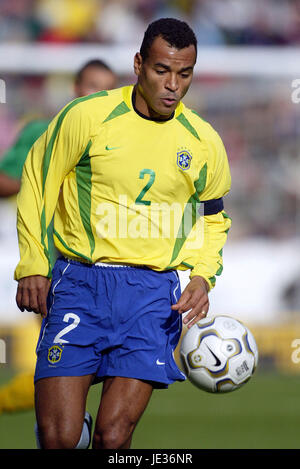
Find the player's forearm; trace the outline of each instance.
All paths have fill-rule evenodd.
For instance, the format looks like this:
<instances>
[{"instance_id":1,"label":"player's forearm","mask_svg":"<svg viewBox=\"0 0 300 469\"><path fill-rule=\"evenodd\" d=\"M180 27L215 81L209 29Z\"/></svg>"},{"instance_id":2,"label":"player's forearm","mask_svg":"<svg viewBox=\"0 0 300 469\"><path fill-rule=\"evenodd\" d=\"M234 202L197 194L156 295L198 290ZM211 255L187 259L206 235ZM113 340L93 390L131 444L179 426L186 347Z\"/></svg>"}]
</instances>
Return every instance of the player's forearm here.
<instances>
[{"instance_id":1,"label":"player's forearm","mask_svg":"<svg viewBox=\"0 0 300 469\"><path fill-rule=\"evenodd\" d=\"M221 275L223 268L222 250L227 240L227 233L231 226L231 220L224 211L214 215L205 217L205 226L204 241L200 253L199 258L191 271L190 277L199 276L203 278L207 283L210 289L215 286L217 276Z\"/></svg>"}]
</instances>

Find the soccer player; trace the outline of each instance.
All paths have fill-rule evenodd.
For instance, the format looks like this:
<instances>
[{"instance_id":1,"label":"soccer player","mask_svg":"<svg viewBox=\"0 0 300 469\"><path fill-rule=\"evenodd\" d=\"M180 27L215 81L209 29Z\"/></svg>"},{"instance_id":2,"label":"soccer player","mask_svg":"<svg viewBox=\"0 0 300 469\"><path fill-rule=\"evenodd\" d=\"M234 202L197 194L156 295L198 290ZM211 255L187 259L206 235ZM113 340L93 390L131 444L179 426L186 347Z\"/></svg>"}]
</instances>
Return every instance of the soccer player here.
<instances>
[{"instance_id":1,"label":"soccer player","mask_svg":"<svg viewBox=\"0 0 300 469\"><path fill-rule=\"evenodd\" d=\"M5 154L0 162L0 197L7 197L17 194L20 188L20 182L23 168L28 152L34 143L46 130L50 121L47 119L37 119L28 123L21 132L16 142ZM76 97L88 95L97 91L110 89L115 87L117 82L117 76L106 63L98 59L93 59L84 64L78 71L75 76L74 83L74 93ZM34 396L33 373L24 372L17 375L10 381L0 388L0 414L6 412L14 412L19 410L30 409L34 407Z\"/></svg>"},{"instance_id":2,"label":"soccer player","mask_svg":"<svg viewBox=\"0 0 300 469\"><path fill-rule=\"evenodd\" d=\"M74 100L61 111L33 147L25 164L18 201L18 227L20 259L14 275L18 283L16 302L21 310L33 311L44 317L37 349L37 360L35 376L36 415L42 448L75 448L80 438L89 386L99 381L104 382L93 438L93 449L125 449L130 447L134 430L148 403L153 390L187 378L176 365L173 354L181 334L183 312L185 324L190 327L206 315L209 307L208 294L222 270L222 250L230 225L230 220L223 208L223 196L230 190L230 173L225 149L216 131L193 111L187 108L182 101L191 84L197 53L197 43L194 33L186 23L172 18L164 18L151 23L147 28L140 50L134 57L134 70L137 77L136 84ZM48 251L48 229L54 214L54 243L61 254L52 271ZM177 269L190 269L190 281L181 295Z\"/></svg>"}]
</instances>

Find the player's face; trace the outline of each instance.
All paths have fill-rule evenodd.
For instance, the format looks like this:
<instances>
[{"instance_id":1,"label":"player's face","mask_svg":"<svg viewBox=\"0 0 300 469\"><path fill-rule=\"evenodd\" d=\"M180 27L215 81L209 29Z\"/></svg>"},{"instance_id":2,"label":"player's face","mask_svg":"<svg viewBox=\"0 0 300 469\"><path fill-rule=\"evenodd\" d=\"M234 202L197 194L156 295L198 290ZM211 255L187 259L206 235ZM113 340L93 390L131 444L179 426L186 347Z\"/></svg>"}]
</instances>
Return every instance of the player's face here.
<instances>
[{"instance_id":1,"label":"player's face","mask_svg":"<svg viewBox=\"0 0 300 469\"><path fill-rule=\"evenodd\" d=\"M81 79L78 83L75 84L75 93L77 97L84 96L103 90L108 90L113 89L116 85L116 78L114 74L108 70L95 66L89 66L83 73Z\"/></svg>"},{"instance_id":2,"label":"player's face","mask_svg":"<svg viewBox=\"0 0 300 469\"><path fill-rule=\"evenodd\" d=\"M144 62L141 56L138 52L135 57L134 64L135 73L138 77L138 84L135 104L138 111L149 117L167 117L171 115L180 101L184 96L188 90L192 80L194 66L196 59L196 51L193 45L187 47L179 50L170 46L162 37L158 37L153 41L148 56Z\"/></svg>"}]
</instances>

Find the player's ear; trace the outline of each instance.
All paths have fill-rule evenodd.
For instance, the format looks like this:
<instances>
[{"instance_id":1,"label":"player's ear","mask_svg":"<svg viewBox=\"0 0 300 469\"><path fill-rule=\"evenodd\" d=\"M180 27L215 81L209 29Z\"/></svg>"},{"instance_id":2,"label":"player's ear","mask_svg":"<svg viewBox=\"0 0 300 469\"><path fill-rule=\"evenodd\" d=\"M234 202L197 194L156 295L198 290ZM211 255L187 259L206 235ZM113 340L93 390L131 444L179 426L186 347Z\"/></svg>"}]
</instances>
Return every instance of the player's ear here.
<instances>
[{"instance_id":1,"label":"player's ear","mask_svg":"<svg viewBox=\"0 0 300 469\"><path fill-rule=\"evenodd\" d=\"M142 64L143 62L141 54L138 51L135 55L134 60L134 71L137 76L139 76L141 71Z\"/></svg>"}]
</instances>

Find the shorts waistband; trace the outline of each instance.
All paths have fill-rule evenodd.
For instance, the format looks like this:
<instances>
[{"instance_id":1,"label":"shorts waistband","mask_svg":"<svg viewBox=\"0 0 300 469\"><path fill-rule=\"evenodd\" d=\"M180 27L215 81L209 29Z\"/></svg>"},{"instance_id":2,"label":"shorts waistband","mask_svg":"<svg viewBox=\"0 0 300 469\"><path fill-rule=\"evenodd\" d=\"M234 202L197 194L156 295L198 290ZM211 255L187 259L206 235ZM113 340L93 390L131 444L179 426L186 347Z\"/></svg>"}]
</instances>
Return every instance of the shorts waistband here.
<instances>
[{"instance_id":1,"label":"shorts waistband","mask_svg":"<svg viewBox=\"0 0 300 469\"><path fill-rule=\"evenodd\" d=\"M76 264L82 266L93 267L114 268L132 268L149 269L150 268L144 265L132 264L127 264L107 263L99 262L91 263L78 261L70 258L63 257L59 258L67 262Z\"/></svg>"},{"instance_id":2,"label":"shorts waistband","mask_svg":"<svg viewBox=\"0 0 300 469\"><path fill-rule=\"evenodd\" d=\"M121 264L109 263L96 262L96 263L92 264L98 267L105 267L122 268L122 267L129 268L147 268L146 266L142 265L125 264Z\"/></svg>"},{"instance_id":3,"label":"shorts waistband","mask_svg":"<svg viewBox=\"0 0 300 469\"><path fill-rule=\"evenodd\" d=\"M117 269L137 269L146 271L150 272L154 272L158 274L165 275L172 273L174 273L178 276L177 269L170 269L162 271L156 271L145 265L125 264L109 263L105 263L99 262L93 263L83 262L62 256L57 260L61 260L71 264L74 264L79 266L88 268L93 269L93 268L100 269L110 269L108 268Z\"/></svg>"}]
</instances>

